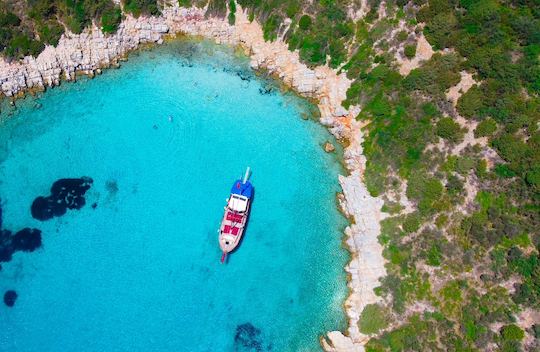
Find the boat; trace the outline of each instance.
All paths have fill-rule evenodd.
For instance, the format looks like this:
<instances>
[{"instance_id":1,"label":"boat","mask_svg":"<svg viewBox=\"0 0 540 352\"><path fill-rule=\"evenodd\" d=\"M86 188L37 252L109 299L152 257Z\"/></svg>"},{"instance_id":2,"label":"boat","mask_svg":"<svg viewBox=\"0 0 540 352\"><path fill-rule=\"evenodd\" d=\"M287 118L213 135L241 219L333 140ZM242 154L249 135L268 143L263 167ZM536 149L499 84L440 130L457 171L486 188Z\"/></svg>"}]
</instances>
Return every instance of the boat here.
<instances>
[{"instance_id":1,"label":"boat","mask_svg":"<svg viewBox=\"0 0 540 352\"><path fill-rule=\"evenodd\" d=\"M254 192L253 186L249 180L250 167L248 167L243 178L235 181L231 189L230 197L226 200L227 204L224 209L224 214L219 231L219 244L223 254L220 262L224 263L228 254L238 247L244 233L249 215L251 202Z\"/></svg>"}]
</instances>

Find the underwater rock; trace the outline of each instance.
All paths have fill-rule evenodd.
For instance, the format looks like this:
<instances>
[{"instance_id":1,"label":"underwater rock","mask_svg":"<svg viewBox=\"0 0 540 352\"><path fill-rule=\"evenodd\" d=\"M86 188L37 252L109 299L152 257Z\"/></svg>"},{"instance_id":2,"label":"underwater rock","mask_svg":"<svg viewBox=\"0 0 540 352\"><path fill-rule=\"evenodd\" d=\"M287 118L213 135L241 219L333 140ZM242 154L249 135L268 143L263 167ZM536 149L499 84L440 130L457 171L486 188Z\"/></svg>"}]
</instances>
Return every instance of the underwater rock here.
<instances>
[{"instance_id":1,"label":"underwater rock","mask_svg":"<svg viewBox=\"0 0 540 352\"><path fill-rule=\"evenodd\" d=\"M251 77L250 73L245 71L240 70L235 72L238 77L243 81L248 81L248 83L251 79Z\"/></svg>"},{"instance_id":2,"label":"underwater rock","mask_svg":"<svg viewBox=\"0 0 540 352\"><path fill-rule=\"evenodd\" d=\"M15 290L9 290L5 292L4 297L4 301L5 305L9 307L13 307L18 296Z\"/></svg>"},{"instance_id":3,"label":"underwater rock","mask_svg":"<svg viewBox=\"0 0 540 352\"><path fill-rule=\"evenodd\" d=\"M261 336L261 331L250 323L245 323L237 326L235 335L234 340L235 350L263 351L263 344Z\"/></svg>"},{"instance_id":4,"label":"underwater rock","mask_svg":"<svg viewBox=\"0 0 540 352\"><path fill-rule=\"evenodd\" d=\"M267 95L273 93L274 90L272 86L268 85L264 86L259 88L259 93L262 95Z\"/></svg>"},{"instance_id":5,"label":"underwater rock","mask_svg":"<svg viewBox=\"0 0 540 352\"><path fill-rule=\"evenodd\" d=\"M335 147L332 143L327 141L326 143L325 141L324 147L324 151L328 153L334 152L335 151Z\"/></svg>"},{"instance_id":6,"label":"underwater rock","mask_svg":"<svg viewBox=\"0 0 540 352\"><path fill-rule=\"evenodd\" d=\"M34 218L41 221L47 220L64 215L68 209L81 209L85 204L84 194L90 189L93 181L90 177L82 177L80 178L75 178L59 179L58 181L54 182L51 188L51 195L46 197L40 196L35 199L31 207L31 213Z\"/></svg>"}]
</instances>

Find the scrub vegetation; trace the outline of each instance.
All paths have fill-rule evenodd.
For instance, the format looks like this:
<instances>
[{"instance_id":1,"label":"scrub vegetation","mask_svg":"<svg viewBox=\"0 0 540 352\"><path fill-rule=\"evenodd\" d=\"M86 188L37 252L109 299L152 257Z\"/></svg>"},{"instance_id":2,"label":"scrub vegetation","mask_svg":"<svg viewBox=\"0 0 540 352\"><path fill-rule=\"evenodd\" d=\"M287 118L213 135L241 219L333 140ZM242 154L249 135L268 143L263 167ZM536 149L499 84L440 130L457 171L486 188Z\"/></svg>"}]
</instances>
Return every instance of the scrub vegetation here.
<instances>
[{"instance_id":1,"label":"scrub vegetation","mask_svg":"<svg viewBox=\"0 0 540 352\"><path fill-rule=\"evenodd\" d=\"M0 50L6 58L20 58L27 55L37 55L44 49L45 45L57 45L61 35L67 31L78 34L94 23L106 34L116 32L122 19L122 12L120 7L111 0L32 0L26 1L9 0L0 2ZM136 16L147 14L155 15L160 13L156 0L123 0L124 11Z\"/></svg>"},{"instance_id":2,"label":"scrub vegetation","mask_svg":"<svg viewBox=\"0 0 540 352\"><path fill-rule=\"evenodd\" d=\"M353 81L343 106L359 105L362 109L357 119L366 121L364 151L367 158L365 180L372 195L383 197L389 217L383 220L380 241L384 246L388 274L375 292L383 299L381 304L367 306L360 318L360 330L371 336L366 351L518 351L539 349L540 326L527 324L521 316L538 314L540 307L540 65L540 3L535 0L367 0L368 12L360 12L361 0L208 0L178 0L181 6L207 6L207 15L226 18L234 24L239 5L247 11L250 19L261 23L266 40L284 39L292 50L298 50L302 61L311 66L326 64L345 73ZM65 29L77 33L94 21L106 32L115 32L122 15L111 0L32 0L24 3L4 3L0 9L0 48L6 56L14 58L39 53L45 44L55 44ZM418 38L422 33L436 53L406 74L400 74L400 62L418 56ZM136 16L159 14L160 8L154 0L123 0L124 11ZM455 106L446 94L462 80L464 71L473 75L474 85L459 92Z\"/></svg>"},{"instance_id":3,"label":"scrub vegetation","mask_svg":"<svg viewBox=\"0 0 540 352\"><path fill-rule=\"evenodd\" d=\"M350 16L360 4L354 1L276 1L238 0L239 4L262 23L266 40L285 38L291 50L298 49L302 60L309 65L327 64L346 73L353 82L344 105L360 105L362 110L357 119L368 121L364 150L368 159L365 176L370 192L384 198L390 217L383 221L380 241L384 244L388 275L377 290L385 305L368 305L360 317L360 330L372 336L367 351L464 351L485 350L516 351L540 348L534 337L539 326L525 326L520 316L540 309L540 133L538 129L540 121L540 5L537 1L451 0L378 1L368 0L371 10L362 17ZM437 53L406 75L400 74L397 57L412 59L417 55L417 39L421 32ZM461 81L461 72L470 72L476 82L466 93L461 92L455 107L448 99L447 92Z\"/></svg>"}]
</instances>

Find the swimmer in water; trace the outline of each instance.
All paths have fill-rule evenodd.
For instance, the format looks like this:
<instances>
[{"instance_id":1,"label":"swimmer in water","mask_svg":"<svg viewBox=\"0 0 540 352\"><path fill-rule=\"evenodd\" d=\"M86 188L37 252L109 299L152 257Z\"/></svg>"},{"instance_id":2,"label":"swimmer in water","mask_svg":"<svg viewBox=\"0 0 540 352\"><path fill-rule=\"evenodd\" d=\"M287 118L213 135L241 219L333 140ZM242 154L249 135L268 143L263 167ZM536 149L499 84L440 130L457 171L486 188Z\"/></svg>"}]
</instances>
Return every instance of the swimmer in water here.
<instances>
[{"instance_id":1,"label":"swimmer in water","mask_svg":"<svg viewBox=\"0 0 540 352\"><path fill-rule=\"evenodd\" d=\"M173 116L171 115L168 116L168 121L172 123L173 121Z\"/></svg>"}]
</instances>

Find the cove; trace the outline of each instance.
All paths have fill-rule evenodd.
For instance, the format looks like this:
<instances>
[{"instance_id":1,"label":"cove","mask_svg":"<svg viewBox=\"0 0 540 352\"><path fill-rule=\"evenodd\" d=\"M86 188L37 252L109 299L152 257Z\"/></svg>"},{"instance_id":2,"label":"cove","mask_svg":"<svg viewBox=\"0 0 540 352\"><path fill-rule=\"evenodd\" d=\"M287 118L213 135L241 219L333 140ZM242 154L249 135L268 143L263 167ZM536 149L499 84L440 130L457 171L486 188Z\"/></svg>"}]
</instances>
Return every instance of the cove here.
<instances>
[{"instance_id":1,"label":"cove","mask_svg":"<svg viewBox=\"0 0 540 352\"><path fill-rule=\"evenodd\" d=\"M311 351L320 349L318 338L327 331L344 329L346 323L342 307L347 291L344 271L347 255L340 245L345 221L336 209L337 175L341 166L334 156L324 153L321 146L331 135L314 121L301 119L315 108L294 95L280 91L276 83L256 76L249 68L248 59L226 48L204 41L178 40L148 51L135 52L120 70L107 70L98 79L83 79L17 102L17 109L2 105L0 120L0 193L2 212L2 227L14 231L29 227L41 230L42 246L32 252L17 251L10 262L1 263L0 294L13 289L18 294L13 307L0 306L0 341L3 349L13 351ZM253 169L252 181L256 189L249 225L240 248L222 266L216 234L231 184L248 166ZM80 205L42 221L32 217L31 206L37 197L50 197L51 186L59 179L89 177L93 180Z\"/></svg>"}]
</instances>

